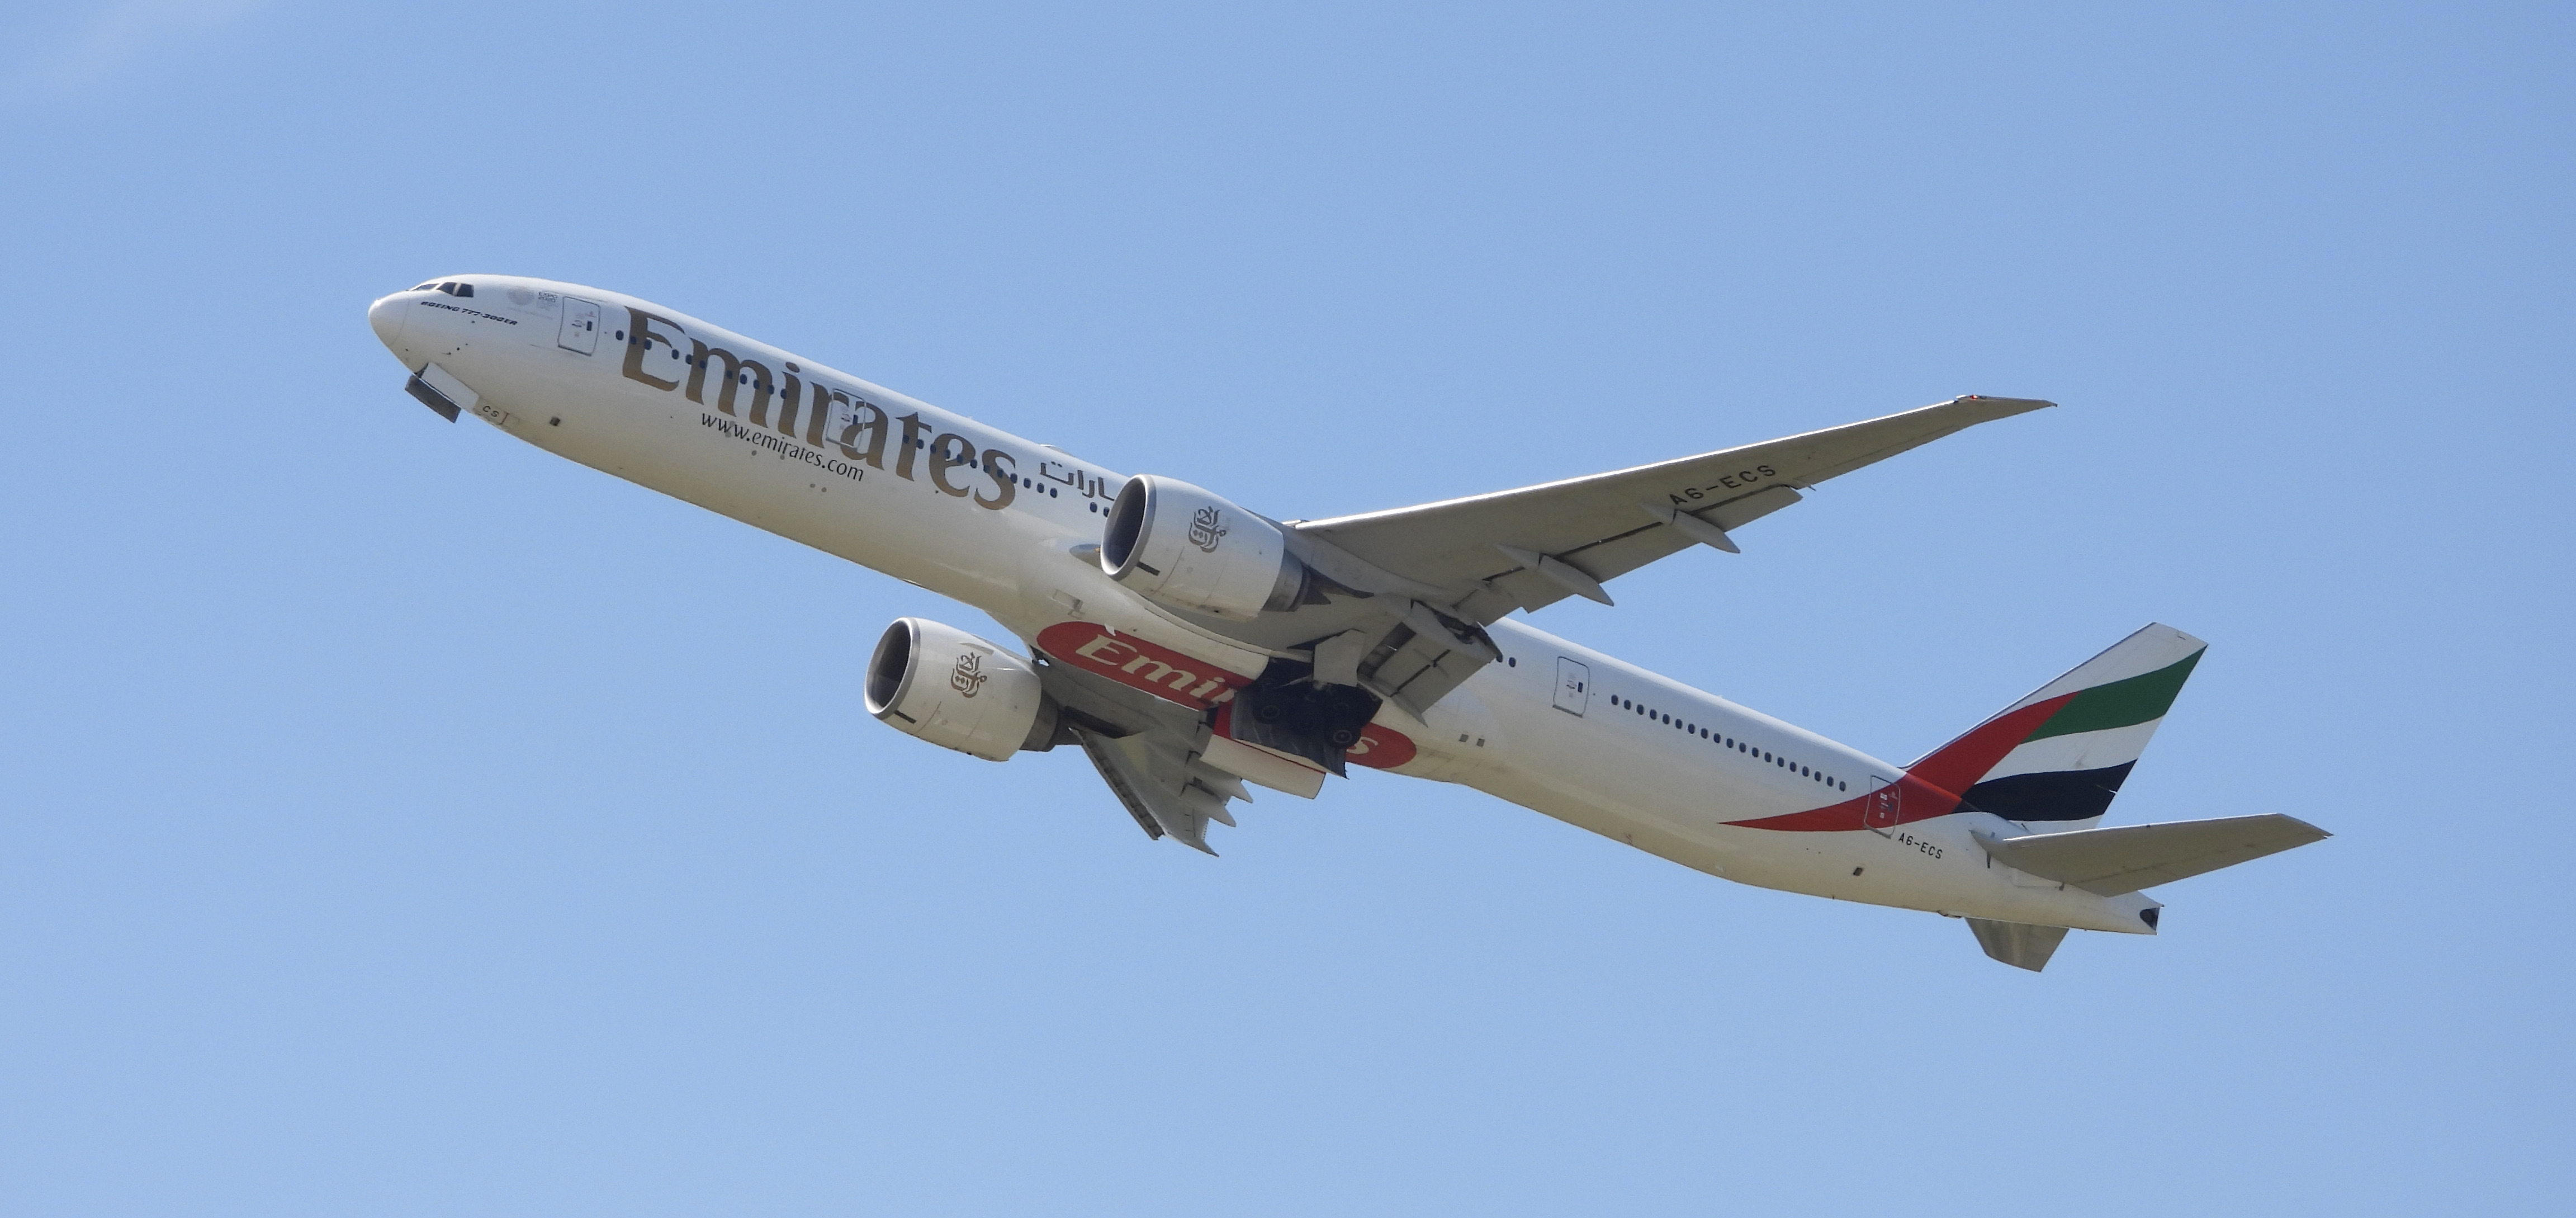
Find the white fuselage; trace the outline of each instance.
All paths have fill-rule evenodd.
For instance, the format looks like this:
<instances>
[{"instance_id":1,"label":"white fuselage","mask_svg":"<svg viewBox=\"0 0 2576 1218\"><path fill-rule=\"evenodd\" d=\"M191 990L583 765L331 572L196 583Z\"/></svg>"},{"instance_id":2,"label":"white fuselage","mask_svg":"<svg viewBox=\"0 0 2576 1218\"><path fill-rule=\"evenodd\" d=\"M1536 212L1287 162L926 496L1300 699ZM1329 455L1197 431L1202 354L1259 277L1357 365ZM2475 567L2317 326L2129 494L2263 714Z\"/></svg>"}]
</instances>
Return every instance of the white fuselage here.
<instances>
[{"instance_id":1,"label":"white fuselage","mask_svg":"<svg viewBox=\"0 0 2576 1218\"><path fill-rule=\"evenodd\" d=\"M370 315L380 337L415 372L431 364L472 392L469 411L529 444L976 606L1026 641L1064 621L1101 622L1215 663L1258 664L1261 654L1194 627L1111 581L1089 555L1125 476L659 306L616 293L533 279L475 275L475 297L412 290L379 300ZM1905 776L1903 768L1507 618L1488 627L1507 662L1489 665L1415 721L1390 708L1378 720L1401 730L1419 751L1394 772L1463 784L1711 874L1758 886L1966 916L2140 933L2143 896L2103 898L1991 864L1971 832L2010 833L1996 817L1973 811L1874 829L1785 831L1732 824L1854 801ZM885 412L881 450L863 453L840 443L848 411L863 402Z\"/></svg>"}]
</instances>

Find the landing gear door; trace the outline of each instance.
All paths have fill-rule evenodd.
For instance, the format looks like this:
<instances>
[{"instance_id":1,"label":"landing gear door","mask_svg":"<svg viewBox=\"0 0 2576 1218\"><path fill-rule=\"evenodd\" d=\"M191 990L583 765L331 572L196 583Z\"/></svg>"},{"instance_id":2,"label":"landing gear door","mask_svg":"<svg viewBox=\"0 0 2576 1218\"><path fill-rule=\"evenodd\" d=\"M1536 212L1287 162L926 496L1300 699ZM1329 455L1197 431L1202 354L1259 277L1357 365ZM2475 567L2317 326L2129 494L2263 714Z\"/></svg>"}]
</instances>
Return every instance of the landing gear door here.
<instances>
[{"instance_id":1,"label":"landing gear door","mask_svg":"<svg viewBox=\"0 0 2576 1218\"><path fill-rule=\"evenodd\" d=\"M1552 702L1556 709L1578 716L1583 716L1588 706L1588 665L1560 656L1557 662L1557 684Z\"/></svg>"},{"instance_id":2,"label":"landing gear door","mask_svg":"<svg viewBox=\"0 0 2576 1218\"><path fill-rule=\"evenodd\" d=\"M1863 798L1863 826L1886 837L1901 820L1901 786L1894 780L1874 775L1871 778L1872 788Z\"/></svg>"},{"instance_id":3,"label":"landing gear door","mask_svg":"<svg viewBox=\"0 0 2576 1218\"><path fill-rule=\"evenodd\" d=\"M563 307L558 339L559 347L587 355L595 353L601 309L597 303L566 296L563 300Z\"/></svg>"}]
</instances>

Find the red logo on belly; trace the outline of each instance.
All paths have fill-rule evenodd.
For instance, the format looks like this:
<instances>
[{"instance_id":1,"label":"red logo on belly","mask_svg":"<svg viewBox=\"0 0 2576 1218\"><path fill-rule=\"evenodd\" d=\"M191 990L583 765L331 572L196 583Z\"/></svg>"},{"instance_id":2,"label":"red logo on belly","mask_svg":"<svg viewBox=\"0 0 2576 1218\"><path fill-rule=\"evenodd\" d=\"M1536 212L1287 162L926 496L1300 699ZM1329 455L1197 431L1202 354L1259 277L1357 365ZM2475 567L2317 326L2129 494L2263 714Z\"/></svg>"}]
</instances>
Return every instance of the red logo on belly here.
<instances>
[{"instance_id":1,"label":"red logo on belly","mask_svg":"<svg viewBox=\"0 0 2576 1218\"><path fill-rule=\"evenodd\" d=\"M1250 684L1250 679L1131 635L1124 635L1096 623L1073 621L1047 627L1037 636L1037 646L1052 658L1198 711L1231 700L1237 688Z\"/></svg>"},{"instance_id":2,"label":"red logo on belly","mask_svg":"<svg viewBox=\"0 0 2576 1218\"><path fill-rule=\"evenodd\" d=\"M1394 769L1414 760L1418 754L1418 747L1409 737L1392 728L1373 723L1364 726L1360 738L1344 752L1347 763L1383 769ZM1218 710L1214 725L1215 733L1232 738L1231 719L1234 708L1230 704ZM1312 769L1319 768L1305 758L1290 757L1291 762Z\"/></svg>"},{"instance_id":3,"label":"red logo on belly","mask_svg":"<svg viewBox=\"0 0 2576 1218\"><path fill-rule=\"evenodd\" d=\"M1196 711L1231 702L1237 690L1252 683L1250 679L1143 639L1091 622L1071 621L1048 626L1037 635L1036 646L1052 659L1097 674ZM1349 763L1390 770L1416 759L1418 746L1400 731L1371 723L1345 754ZM1220 712L1216 730L1226 734L1225 712Z\"/></svg>"},{"instance_id":4,"label":"red logo on belly","mask_svg":"<svg viewBox=\"0 0 2576 1218\"><path fill-rule=\"evenodd\" d=\"M1418 752L1417 746L1404 734L1386 726L1372 723L1364 727L1360 740L1345 752L1347 763L1383 769L1397 768L1415 759Z\"/></svg>"}]
</instances>

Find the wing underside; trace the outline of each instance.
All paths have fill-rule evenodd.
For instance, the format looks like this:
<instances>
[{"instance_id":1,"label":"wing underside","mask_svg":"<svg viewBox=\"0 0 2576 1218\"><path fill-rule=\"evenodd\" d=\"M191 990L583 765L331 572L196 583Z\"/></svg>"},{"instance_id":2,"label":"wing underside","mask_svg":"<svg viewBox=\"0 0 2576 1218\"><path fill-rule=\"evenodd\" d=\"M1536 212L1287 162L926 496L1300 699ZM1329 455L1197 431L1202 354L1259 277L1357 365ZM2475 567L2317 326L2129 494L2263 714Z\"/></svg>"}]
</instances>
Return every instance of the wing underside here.
<instances>
[{"instance_id":1,"label":"wing underside","mask_svg":"<svg viewBox=\"0 0 2576 1218\"><path fill-rule=\"evenodd\" d=\"M1062 664L1040 662L1042 684L1059 707L1061 725L1055 742L1079 744L1112 792L1149 837L1169 837L1212 855L1206 833L1210 822L1234 826L1230 800L1252 800L1240 778L1203 760L1211 744L1212 730L1201 714Z\"/></svg>"},{"instance_id":2,"label":"wing underside","mask_svg":"<svg viewBox=\"0 0 2576 1218\"><path fill-rule=\"evenodd\" d=\"M1149 837L1167 836L1213 856L1205 837L1210 822L1235 825L1227 806L1232 798L1250 799L1239 780L1205 765L1166 732L1112 737L1082 727L1073 732L1107 784Z\"/></svg>"}]
</instances>

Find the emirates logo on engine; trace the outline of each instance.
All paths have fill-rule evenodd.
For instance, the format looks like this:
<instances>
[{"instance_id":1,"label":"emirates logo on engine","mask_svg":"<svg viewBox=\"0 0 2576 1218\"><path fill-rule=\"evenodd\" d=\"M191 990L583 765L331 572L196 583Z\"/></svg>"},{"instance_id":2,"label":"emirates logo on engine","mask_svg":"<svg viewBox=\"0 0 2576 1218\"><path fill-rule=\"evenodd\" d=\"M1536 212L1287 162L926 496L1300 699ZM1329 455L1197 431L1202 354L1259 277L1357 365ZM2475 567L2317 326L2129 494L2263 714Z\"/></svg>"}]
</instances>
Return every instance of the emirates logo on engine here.
<instances>
[{"instance_id":1,"label":"emirates logo on engine","mask_svg":"<svg viewBox=\"0 0 2576 1218\"><path fill-rule=\"evenodd\" d=\"M1189 541L1204 552L1212 553L1228 530L1220 526L1221 513L1219 508L1212 506L1198 508L1193 516L1189 534Z\"/></svg>"},{"instance_id":2,"label":"emirates logo on engine","mask_svg":"<svg viewBox=\"0 0 2576 1218\"><path fill-rule=\"evenodd\" d=\"M961 654L957 660L950 678L951 688L964 697L973 698L978 694L988 678L983 668L983 659L980 653L969 650Z\"/></svg>"}]
</instances>

